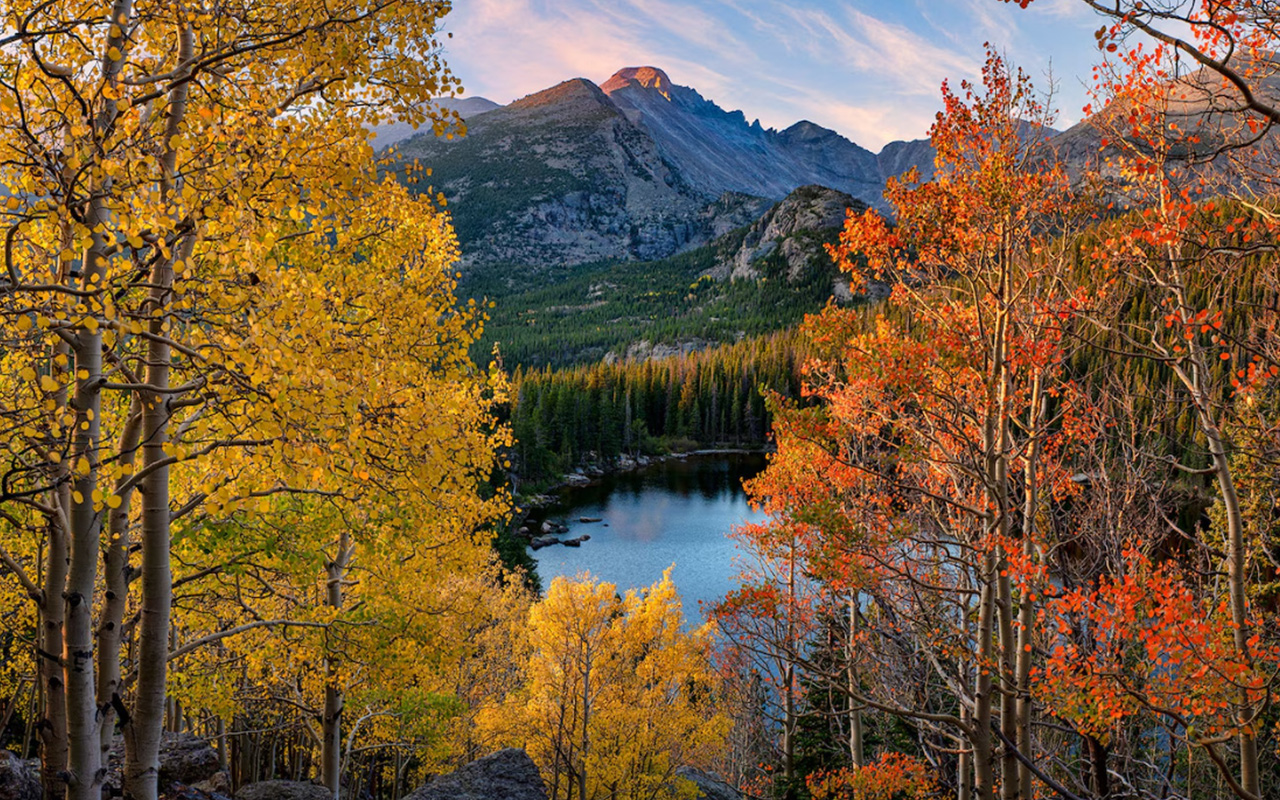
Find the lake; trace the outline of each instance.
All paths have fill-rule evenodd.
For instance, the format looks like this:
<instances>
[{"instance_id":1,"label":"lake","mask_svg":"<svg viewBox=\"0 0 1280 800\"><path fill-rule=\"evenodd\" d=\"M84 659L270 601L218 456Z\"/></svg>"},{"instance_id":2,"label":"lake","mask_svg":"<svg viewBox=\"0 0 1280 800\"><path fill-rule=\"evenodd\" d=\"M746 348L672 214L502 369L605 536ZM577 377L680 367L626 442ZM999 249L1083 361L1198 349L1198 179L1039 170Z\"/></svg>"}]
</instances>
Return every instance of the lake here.
<instances>
[{"instance_id":1,"label":"lake","mask_svg":"<svg viewBox=\"0 0 1280 800\"><path fill-rule=\"evenodd\" d=\"M559 502L532 515L538 520L548 519L568 525L569 531L562 540L588 534L592 538L575 549L556 544L533 552L544 588L557 576L574 576L586 571L596 578L616 585L621 594L627 589L647 587L661 578L663 571L674 564L673 579L682 597L686 618L695 625L704 619L698 604L714 603L735 585L737 544L726 535L739 523L764 519L749 508L741 481L754 476L766 465L762 454L701 455L661 462L638 471L607 476L587 487L571 487L559 491ZM581 523L579 517L602 518L601 522Z\"/></svg>"}]
</instances>

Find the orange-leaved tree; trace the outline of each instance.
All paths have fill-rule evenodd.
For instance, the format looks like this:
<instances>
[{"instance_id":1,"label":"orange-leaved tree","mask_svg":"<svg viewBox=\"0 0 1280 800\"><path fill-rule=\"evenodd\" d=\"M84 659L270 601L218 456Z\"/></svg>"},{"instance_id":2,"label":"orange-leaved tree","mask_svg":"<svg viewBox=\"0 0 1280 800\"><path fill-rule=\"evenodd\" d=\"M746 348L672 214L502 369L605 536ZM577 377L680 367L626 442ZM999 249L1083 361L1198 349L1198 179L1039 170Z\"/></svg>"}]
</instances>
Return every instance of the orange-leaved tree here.
<instances>
[{"instance_id":1,"label":"orange-leaved tree","mask_svg":"<svg viewBox=\"0 0 1280 800\"><path fill-rule=\"evenodd\" d=\"M777 526L799 530L808 573L825 581L851 604L848 649L858 677L846 666L837 683L858 705L902 718L928 733L940 760L958 754L953 774L960 797L1031 797L1033 775L1061 788L1039 767L1032 727L1032 655L1038 604L1048 578L1042 560L1054 533L1045 523L1050 505L1075 493L1070 464L1087 428L1088 407L1063 370L1072 346L1063 322L1079 299L1066 280L1071 254L1069 236L1081 221L1081 206L1045 138L1050 116L1026 78L989 50L981 86L942 87L945 106L930 134L937 156L933 181L891 180L885 195L897 214L892 224L873 211L849 219L833 254L856 281L881 280L892 287L887 304L871 313L832 306L805 324L818 356L806 366L806 390L813 407L783 409L776 426L778 450L767 473L751 487Z\"/></svg>"}]
</instances>

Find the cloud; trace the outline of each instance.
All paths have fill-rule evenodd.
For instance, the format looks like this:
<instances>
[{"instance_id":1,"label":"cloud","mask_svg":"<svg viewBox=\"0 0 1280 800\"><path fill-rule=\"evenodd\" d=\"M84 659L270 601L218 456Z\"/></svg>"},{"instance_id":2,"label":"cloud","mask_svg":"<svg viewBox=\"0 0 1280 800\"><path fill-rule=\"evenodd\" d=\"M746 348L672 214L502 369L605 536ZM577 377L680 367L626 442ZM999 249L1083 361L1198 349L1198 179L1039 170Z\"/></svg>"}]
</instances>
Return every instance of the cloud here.
<instances>
[{"instance_id":1,"label":"cloud","mask_svg":"<svg viewBox=\"0 0 1280 800\"><path fill-rule=\"evenodd\" d=\"M923 137L939 104L941 80L978 77L983 35L997 44L1012 42L1027 53L1026 66L1038 71L1048 57L1042 41L1024 36L1026 30L1060 36L1065 16L1071 29L1079 28L1080 0L1036 0L1028 11L1001 8L990 0L960 0L956 2L881 0L666 0L472 0L459 4L446 20L454 34L445 56L469 92L504 103L576 76L601 82L623 66L653 65L665 69L676 83L693 87L718 104L780 129L804 117L874 148L892 139Z\"/></svg>"},{"instance_id":2,"label":"cloud","mask_svg":"<svg viewBox=\"0 0 1280 800\"><path fill-rule=\"evenodd\" d=\"M977 72L978 62L961 51L940 45L905 27L850 7L837 17L824 10L796 8L779 2L776 9L791 23L781 35L783 43L791 50L804 53L816 63L828 65L828 69L849 69L867 91L899 94L904 91L915 94L936 96L942 80L948 77L969 77Z\"/></svg>"}]
</instances>

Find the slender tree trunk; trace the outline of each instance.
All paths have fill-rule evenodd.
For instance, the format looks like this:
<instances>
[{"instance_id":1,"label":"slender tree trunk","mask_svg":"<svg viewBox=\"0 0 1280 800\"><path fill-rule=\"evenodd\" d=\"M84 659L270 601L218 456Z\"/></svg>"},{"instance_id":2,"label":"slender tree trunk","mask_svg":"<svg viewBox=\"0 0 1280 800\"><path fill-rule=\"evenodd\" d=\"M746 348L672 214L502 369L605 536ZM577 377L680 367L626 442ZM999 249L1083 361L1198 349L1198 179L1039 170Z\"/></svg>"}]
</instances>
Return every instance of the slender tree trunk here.
<instances>
[{"instance_id":1,"label":"slender tree trunk","mask_svg":"<svg viewBox=\"0 0 1280 800\"><path fill-rule=\"evenodd\" d=\"M999 564L999 573L996 578L999 634L1000 644L1000 683L998 688L1000 699L1000 727L1005 736L1013 736L1017 724L1015 680L1015 670L1017 639L1014 629L1012 607L1013 602L1011 580L1008 574L1009 566L1007 558L1001 557ZM1001 795L1004 800L1018 800L1020 793L1020 764L1012 748L1002 742L1001 749Z\"/></svg>"},{"instance_id":2,"label":"slender tree trunk","mask_svg":"<svg viewBox=\"0 0 1280 800\"><path fill-rule=\"evenodd\" d=\"M100 757L100 717L96 700L93 609L96 594L101 537L101 515L97 508L98 474L101 398L99 384L102 373L102 338L98 328L80 330L73 345L76 387L70 410L74 411L76 431L71 458L72 484L67 582L64 594L64 632L62 657L67 707L67 800L99 800L103 775ZM98 247L86 248L86 264L97 258Z\"/></svg>"},{"instance_id":3,"label":"slender tree trunk","mask_svg":"<svg viewBox=\"0 0 1280 800\"><path fill-rule=\"evenodd\" d=\"M851 593L849 604L849 639L847 656L848 660L848 690L850 737L849 742L851 763L859 769L865 765L863 740L862 715L855 698L861 695L860 681L855 662L855 657L859 627L858 593Z\"/></svg>"},{"instance_id":4,"label":"slender tree trunk","mask_svg":"<svg viewBox=\"0 0 1280 800\"><path fill-rule=\"evenodd\" d=\"M155 800L158 793L159 749L165 718L172 601L170 478L167 448L175 399L170 393L171 351L166 341L176 258L186 262L193 252L195 232L189 232L179 240L174 257L158 259L150 275L149 311L146 382L148 389L142 392L142 470L147 473L138 488L142 496L141 544L141 609L138 644L138 675L133 716L126 727L125 796L131 800ZM172 146L185 121L189 82L179 80L169 93L165 124L160 184L161 198L167 201L181 187L176 171L177 150ZM193 31L185 22L179 22L177 64L179 71L185 71L195 52Z\"/></svg>"},{"instance_id":5,"label":"slender tree trunk","mask_svg":"<svg viewBox=\"0 0 1280 800\"><path fill-rule=\"evenodd\" d=\"M332 645L326 653L325 662L326 679L322 729L321 764L322 781L334 800L340 797L342 729L341 724L344 702L339 672L339 658ZM348 531L344 529L340 535L335 556L327 565L326 604L336 611L343 607L343 586L351 555L351 543Z\"/></svg>"},{"instance_id":6,"label":"slender tree trunk","mask_svg":"<svg viewBox=\"0 0 1280 800\"><path fill-rule=\"evenodd\" d=\"M76 419L71 461L72 481L67 580L64 609L63 665L67 714L67 800L99 800L105 771L101 761L101 717L97 703L94 656L95 634L93 615L101 541L101 499L98 488L101 421L102 333L98 323L79 330L70 346L74 355L75 395L70 405ZM110 242L106 231L111 213L106 200L112 182L104 177L91 196L85 219L94 231L81 259L82 290L99 291L107 270ZM103 82L114 86L128 45L124 33L131 10L131 0L115 0L111 14L119 23L108 36L102 63ZM103 136L114 124L118 111L114 100L106 99L92 124L96 133ZM90 305L90 315L98 310Z\"/></svg>"},{"instance_id":7,"label":"slender tree trunk","mask_svg":"<svg viewBox=\"0 0 1280 800\"><path fill-rule=\"evenodd\" d=\"M975 668L975 707L973 725L974 734L972 743L973 755L974 791L978 800L994 800L994 787L992 736L993 685L992 670L999 667L992 658L995 609L995 597L994 578L997 562L994 554L988 554L984 559L979 605L978 646Z\"/></svg>"},{"instance_id":8,"label":"slender tree trunk","mask_svg":"<svg viewBox=\"0 0 1280 800\"><path fill-rule=\"evenodd\" d=\"M1227 520L1227 565L1230 607L1233 626L1233 642L1237 657L1247 664L1252 665L1252 655L1249 640L1251 634L1247 611L1247 586L1243 518L1226 448L1220 431L1207 414L1202 414L1210 452L1213 459ZM1240 753L1240 786L1255 797L1261 797L1257 746L1253 705L1246 691L1242 690L1235 711L1239 731L1238 738Z\"/></svg>"},{"instance_id":9,"label":"slender tree trunk","mask_svg":"<svg viewBox=\"0 0 1280 800\"><path fill-rule=\"evenodd\" d=\"M170 516L169 469L166 464L171 410L168 394L170 354L168 344L153 338L148 347L147 384L154 389L145 393L143 400L143 470L149 471L140 486L142 513L141 613L139 627L136 698L131 719L126 726L125 796L134 800L155 800L158 791L159 747L166 716L167 668L171 626L172 582L170 558ZM162 338L172 272L167 260L153 271L151 332Z\"/></svg>"},{"instance_id":10,"label":"slender tree trunk","mask_svg":"<svg viewBox=\"0 0 1280 800\"><path fill-rule=\"evenodd\" d=\"M1089 759L1092 788L1098 800L1106 800L1111 796L1107 756L1107 747L1094 737L1089 735L1084 736Z\"/></svg>"},{"instance_id":11,"label":"slender tree trunk","mask_svg":"<svg viewBox=\"0 0 1280 800\"><path fill-rule=\"evenodd\" d=\"M972 800L972 779L973 763L972 750L968 748L961 748L957 761L956 777L957 783L957 800ZM972 716L968 709L961 707L961 721L963 725L972 725Z\"/></svg>"},{"instance_id":12,"label":"slender tree trunk","mask_svg":"<svg viewBox=\"0 0 1280 800\"><path fill-rule=\"evenodd\" d=\"M1231 466L1225 438L1214 414L1214 394L1211 382L1211 372L1203 350L1193 342L1188 341L1188 360L1173 363L1175 373L1191 394L1201 431L1205 435L1214 466L1227 522L1226 545L1228 596L1233 628L1233 645L1236 657L1249 667L1254 662L1249 641L1251 634L1247 610L1248 601L1243 516ZM1239 732L1237 736L1240 760L1240 787L1255 797L1261 797L1258 756L1253 705L1246 691L1242 690L1234 710ZM1182 274L1183 254L1177 243L1169 245L1167 265L1172 276L1173 297L1181 309L1191 309L1184 292L1187 283ZM1166 198L1163 192L1160 199L1160 212L1167 213Z\"/></svg>"},{"instance_id":13,"label":"slender tree trunk","mask_svg":"<svg viewBox=\"0 0 1280 800\"><path fill-rule=\"evenodd\" d=\"M104 558L106 591L98 631L97 699L103 715L100 737L103 764L112 743L116 717L115 704L120 702L122 632L130 582L129 549L129 532L132 492L123 490L132 473L141 434L142 420L142 404L135 394L120 440L119 465L125 468L116 482L113 493L122 500L118 507L110 510L108 517L108 540Z\"/></svg>"},{"instance_id":14,"label":"slender tree trunk","mask_svg":"<svg viewBox=\"0 0 1280 800\"><path fill-rule=\"evenodd\" d=\"M592 653L589 645L585 653L585 657L582 684L582 731L579 761L580 765L577 776L579 788L579 800L587 800L587 760L590 744L589 727L591 712L591 701L590 682L592 667Z\"/></svg>"},{"instance_id":15,"label":"slender tree trunk","mask_svg":"<svg viewBox=\"0 0 1280 800\"><path fill-rule=\"evenodd\" d=\"M792 796L795 777L795 761L797 718L795 682L795 665L794 661L795 641L796 558L794 537L790 544L787 585L788 597L784 677L783 775L787 785L787 798Z\"/></svg>"},{"instance_id":16,"label":"slender tree trunk","mask_svg":"<svg viewBox=\"0 0 1280 800\"><path fill-rule=\"evenodd\" d=\"M64 613L63 597L67 580L68 534L60 518L55 517L48 522L48 546L43 585L43 597L40 604L40 633L38 642L39 690L37 696L42 702L42 717L38 726L41 742L41 767L44 798L60 798L66 790L65 775L68 763L66 698L61 659L63 649ZM60 508L70 507L70 491L65 482L57 491L66 497L55 505Z\"/></svg>"},{"instance_id":17,"label":"slender tree trunk","mask_svg":"<svg viewBox=\"0 0 1280 800\"><path fill-rule=\"evenodd\" d=\"M1032 628L1035 618L1034 591L1027 591L1022 594L1019 601L1015 676L1017 697L1015 738L1019 750L1028 761L1033 758L1031 729L1032 717L1031 674L1032 662ZM1031 400L1032 418L1029 432L1030 442L1024 476L1025 503L1023 512L1022 553L1028 564L1034 558L1037 517L1039 510L1038 461L1041 448L1042 424L1048 412L1047 397L1043 396L1041 378L1037 376L1033 383ZM1032 773L1028 766L1020 762L1018 776L1021 796L1029 800L1033 795Z\"/></svg>"}]
</instances>

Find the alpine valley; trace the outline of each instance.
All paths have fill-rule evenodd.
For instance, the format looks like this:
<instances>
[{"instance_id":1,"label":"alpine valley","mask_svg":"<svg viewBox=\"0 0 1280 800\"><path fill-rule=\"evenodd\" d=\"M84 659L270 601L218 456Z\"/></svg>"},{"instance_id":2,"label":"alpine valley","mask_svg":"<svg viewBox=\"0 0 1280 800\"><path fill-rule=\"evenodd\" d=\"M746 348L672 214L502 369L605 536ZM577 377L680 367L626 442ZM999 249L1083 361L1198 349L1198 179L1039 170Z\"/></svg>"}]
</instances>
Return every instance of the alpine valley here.
<instances>
[{"instance_id":1,"label":"alpine valley","mask_svg":"<svg viewBox=\"0 0 1280 800\"><path fill-rule=\"evenodd\" d=\"M831 264L823 245L834 241L848 208L881 207L886 178L917 167L925 179L932 173L933 152L926 139L891 143L875 154L834 131L803 120L779 132L751 121L740 111L727 111L653 66L621 69L601 85L577 77L503 106L475 97L449 105L465 120L465 134L445 138L394 127L379 131L377 145L396 148L404 162L431 165L431 177L416 179L417 190L445 195L463 251L461 295L496 303L477 355L483 358L497 341L508 366L589 362L608 357L647 357L691 350L789 326L833 297L847 302L854 298Z\"/></svg>"}]
</instances>

